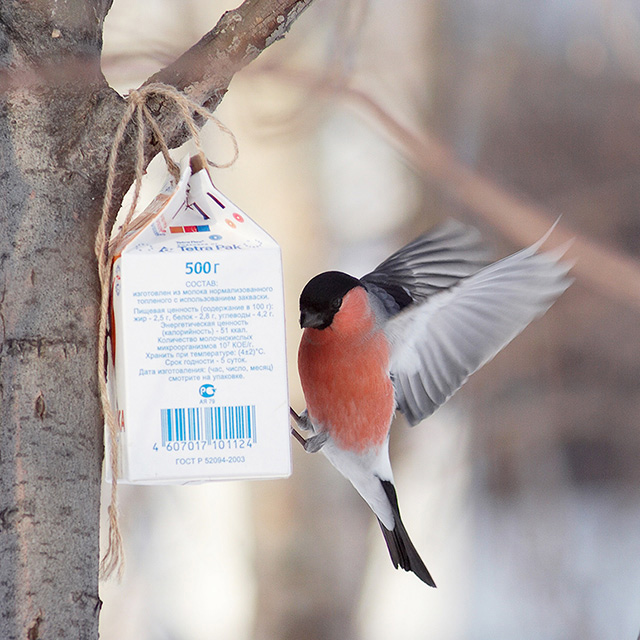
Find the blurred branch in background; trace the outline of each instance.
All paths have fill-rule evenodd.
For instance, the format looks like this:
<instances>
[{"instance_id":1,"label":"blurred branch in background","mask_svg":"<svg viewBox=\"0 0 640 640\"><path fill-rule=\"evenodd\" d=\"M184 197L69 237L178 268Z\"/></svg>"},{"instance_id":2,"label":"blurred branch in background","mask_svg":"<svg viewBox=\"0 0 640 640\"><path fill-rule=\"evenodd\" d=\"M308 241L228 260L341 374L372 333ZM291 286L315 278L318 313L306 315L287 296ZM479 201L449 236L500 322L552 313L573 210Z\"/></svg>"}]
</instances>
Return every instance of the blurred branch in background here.
<instances>
[{"instance_id":1,"label":"blurred branch in background","mask_svg":"<svg viewBox=\"0 0 640 640\"><path fill-rule=\"evenodd\" d=\"M527 202L469 168L456 158L452 148L439 141L426 131L417 132L408 127L365 90L350 87L329 76L322 76L309 72L264 65L254 72L269 74L280 80L302 86L313 94L343 100L374 121L406 160L423 175L435 181L444 189L469 208L471 212L487 221L498 231L517 245L528 246L543 236L562 212L553 213L541 206ZM640 311L640 262L576 232L568 230L562 219L547 243L547 247L573 242L566 255L567 260L576 261L571 274L583 281L604 297L619 301Z\"/></svg>"}]
</instances>

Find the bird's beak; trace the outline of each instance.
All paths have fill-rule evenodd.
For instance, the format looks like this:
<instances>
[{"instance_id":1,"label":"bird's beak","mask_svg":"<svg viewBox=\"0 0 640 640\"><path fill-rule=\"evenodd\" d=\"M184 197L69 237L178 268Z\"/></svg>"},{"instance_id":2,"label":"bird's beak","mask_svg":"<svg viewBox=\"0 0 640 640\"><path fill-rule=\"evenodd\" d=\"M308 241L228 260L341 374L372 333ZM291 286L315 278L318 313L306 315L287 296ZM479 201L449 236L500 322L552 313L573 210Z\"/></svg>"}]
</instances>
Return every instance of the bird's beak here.
<instances>
[{"instance_id":1,"label":"bird's beak","mask_svg":"<svg viewBox=\"0 0 640 640\"><path fill-rule=\"evenodd\" d=\"M326 326L326 321L323 314L317 312L309 311L301 311L300 318L300 324L301 328L310 328L321 329Z\"/></svg>"}]
</instances>

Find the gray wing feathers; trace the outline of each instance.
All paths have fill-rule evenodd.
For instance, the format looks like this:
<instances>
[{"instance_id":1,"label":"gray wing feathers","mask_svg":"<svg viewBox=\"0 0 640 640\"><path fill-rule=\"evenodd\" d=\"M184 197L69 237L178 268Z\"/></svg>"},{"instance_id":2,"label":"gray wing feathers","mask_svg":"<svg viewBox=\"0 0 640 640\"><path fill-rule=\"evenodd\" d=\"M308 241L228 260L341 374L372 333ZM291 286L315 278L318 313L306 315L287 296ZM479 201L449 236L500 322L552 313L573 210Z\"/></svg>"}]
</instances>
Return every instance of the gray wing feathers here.
<instances>
[{"instance_id":1,"label":"gray wing feathers","mask_svg":"<svg viewBox=\"0 0 640 640\"><path fill-rule=\"evenodd\" d=\"M536 254L540 242L532 246L484 268L448 290L436 294L420 304L410 306L388 321L385 330L392 345L391 368L398 406L412 425L417 424L447 400L466 380L470 375L493 357L534 319L542 315L571 282L567 275L570 265L558 262L564 251Z\"/></svg>"},{"instance_id":2,"label":"gray wing feathers","mask_svg":"<svg viewBox=\"0 0 640 640\"><path fill-rule=\"evenodd\" d=\"M421 236L396 252L378 266L375 270L361 278L364 283L387 287L391 285L403 288L414 301L423 299L435 293L450 287L461 279L476 272L488 263L488 252L482 244L480 234L476 229L453 220L449 220L434 230Z\"/></svg>"}]
</instances>

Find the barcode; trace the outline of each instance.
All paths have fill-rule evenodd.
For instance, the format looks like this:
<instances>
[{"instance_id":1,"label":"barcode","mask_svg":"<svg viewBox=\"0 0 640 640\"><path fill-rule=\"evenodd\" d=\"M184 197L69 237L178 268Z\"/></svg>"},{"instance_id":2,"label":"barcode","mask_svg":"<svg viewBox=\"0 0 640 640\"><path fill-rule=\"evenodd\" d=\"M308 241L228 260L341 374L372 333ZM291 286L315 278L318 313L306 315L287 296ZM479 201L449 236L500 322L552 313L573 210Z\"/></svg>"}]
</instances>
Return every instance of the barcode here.
<instances>
[{"instance_id":1,"label":"barcode","mask_svg":"<svg viewBox=\"0 0 640 640\"><path fill-rule=\"evenodd\" d=\"M238 439L251 439L255 444L257 440L256 427L256 414L255 405L207 407L189 408L161 409L162 446L169 443L182 442L205 441L209 444L215 441Z\"/></svg>"}]
</instances>

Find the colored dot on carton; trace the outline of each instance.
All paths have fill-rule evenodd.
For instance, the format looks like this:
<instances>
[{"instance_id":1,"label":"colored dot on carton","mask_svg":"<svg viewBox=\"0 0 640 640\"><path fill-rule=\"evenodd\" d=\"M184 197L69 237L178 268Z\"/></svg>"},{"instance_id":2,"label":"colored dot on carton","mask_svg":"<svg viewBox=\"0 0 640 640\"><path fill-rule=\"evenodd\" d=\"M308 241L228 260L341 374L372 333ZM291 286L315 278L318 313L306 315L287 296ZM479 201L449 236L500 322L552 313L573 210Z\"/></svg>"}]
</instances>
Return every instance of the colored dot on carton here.
<instances>
[{"instance_id":1,"label":"colored dot on carton","mask_svg":"<svg viewBox=\"0 0 640 640\"><path fill-rule=\"evenodd\" d=\"M243 224L244 220L243 216L238 213L234 213L233 216L234 219L239 222Z\"/></svg>"},{"instance_id":2,"label":"colored dot on carton","mask_svg":"<svg viewBox=\"0 0 640 640\"><path fill-rule=\"evenodd\" d=\"M229 227L236 229L236 224L231 220L229 219L225 219L225 221Z\"/></svg>"}]
</instances>

